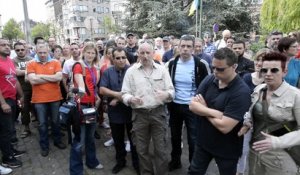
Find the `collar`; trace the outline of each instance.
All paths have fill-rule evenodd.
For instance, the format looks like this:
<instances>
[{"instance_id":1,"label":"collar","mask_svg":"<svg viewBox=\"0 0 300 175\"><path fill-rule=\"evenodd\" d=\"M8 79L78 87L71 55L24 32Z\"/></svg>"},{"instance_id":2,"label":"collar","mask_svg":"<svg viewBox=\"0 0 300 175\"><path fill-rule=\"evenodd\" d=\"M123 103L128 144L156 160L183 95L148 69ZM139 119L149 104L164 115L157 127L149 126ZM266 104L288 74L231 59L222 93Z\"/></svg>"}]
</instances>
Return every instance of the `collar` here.
<instances>
[{"instance_id":1,"label":"collar","mask_svg":"<svg viewBox=\"0 0 300 175\"><path fill-rule=\"evenodd\" d=\"M237 74L232 81L230 81L226 87L222 89L224 89L229 88L235 84L235 82L239 80L240 79L241 79L239 75ZM219 86L219 82L218 84L219 81L215 76L213 82L218 88Z\"/></svg>"},{"instance_id":2,"label":"collar","mask_svg":"<svg viewBox=\"0 0 300 175\"><path fill-rule=\"evenodd\" d=\"M139 62L137 63L136 64L138 69L140 69L144 66ZM157 69L158 67L158 66L152 59L152 62L153 68Z\"/></svg>"},{"instance_id":3,"label":"collar","mask_svg":"<svg viewBox=\"0 0 300 175\"><path fill-rule=\"evenodd\" d=\"M34 58L35 61L37 62L41 62L40 59L37 54L36 54ZM49 54L48 53L47 61L45 62L49 62L53 61L53 60Z\"/></svg>"},{"instance_id":4,"label":"collar","mask_svg":"<svg viewBox=\"0 0 300 175\"><path fill-rule=\"evenodd\" d=\"M289 85L286 81L283 81L281 85L280 84L279 88L276 89L273 93L274 94L277 96L281 96L287 89Z\"/></svg>"},{"instance_id":5,"label":"collar","mask_svg":"<svg viewBox=\"0 0 300 175\"><path fill-rule=\"evenodd\" d=\"M11 58L8 56L6 57L0 56L0 60L5 60Z\"/></svg>"}]
</instances>

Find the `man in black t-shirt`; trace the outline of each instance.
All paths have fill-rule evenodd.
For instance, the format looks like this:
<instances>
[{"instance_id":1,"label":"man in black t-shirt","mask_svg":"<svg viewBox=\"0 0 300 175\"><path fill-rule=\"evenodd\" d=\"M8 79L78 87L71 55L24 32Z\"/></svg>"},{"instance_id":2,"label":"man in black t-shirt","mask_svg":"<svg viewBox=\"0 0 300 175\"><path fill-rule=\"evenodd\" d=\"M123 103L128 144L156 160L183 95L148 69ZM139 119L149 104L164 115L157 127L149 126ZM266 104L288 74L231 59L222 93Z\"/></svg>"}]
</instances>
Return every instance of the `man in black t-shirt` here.
<instances>
[{"instance_id":1,"label":"man in black t-shirt","mask_svg":"<svg viewBox=\"0 0 300 175\"><path fill-rule=\"evenodd\" d=\"M211 160L214 158L218 166L221 175L235 175L237 163L242 151L243 137L238 137L238 132L242 125L243 117L244 113L248 110L251 103L250 94L250 90L241 78L237 75L236 71L238 59L234 52L228 48L223 48L216 51L212 63L213 74L206 77L201 83L196 93L197 95L192 99L189 107L191 111L198 115L198 130L194 153L191 165L189 170L189 174L204 175Z\"/></svg>"}]
</instances>

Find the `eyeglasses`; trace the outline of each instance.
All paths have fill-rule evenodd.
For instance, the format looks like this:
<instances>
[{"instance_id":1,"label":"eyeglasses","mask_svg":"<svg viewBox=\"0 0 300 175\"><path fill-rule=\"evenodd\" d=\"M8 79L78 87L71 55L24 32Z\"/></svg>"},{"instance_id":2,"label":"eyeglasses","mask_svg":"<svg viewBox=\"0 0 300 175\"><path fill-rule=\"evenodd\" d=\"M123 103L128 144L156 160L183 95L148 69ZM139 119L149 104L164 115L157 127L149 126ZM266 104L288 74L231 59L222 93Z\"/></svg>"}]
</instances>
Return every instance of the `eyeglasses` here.
<instances>
[{"instance_id":1,"label":"eyeglasses","mask_svg":"<svg viewBox=\"0 0 300 175\"><path fill-rule=\"evenodd\" d=\"M115 57L116 60L125 59L127 59L127 57L123 56L119 57Z\"/></svg>"},{"instance_id":2,"label":"eyeglasses","mask_svg":"<svg viewBox=\"0 0 300 175\"><path fill-rule=\"evenodd\" d=\"M218 72L223 72L228 68L230 67L221 68L217 68L219 67L212 66L212 69L217 71Z\"/></svg>"},{"instance_id":3,"label":"eyeglasses","mask_svg":"<svg viewBox=\"0 0 300 175\"><path fill-rule=\"evenodd\" d=\"M15 51L17 52L24 51L26 50L24 49L16 49Z\"/></svg>"},{"instance_id":4,"label":"eyeglasses","mask_svg":"<svg viewBox=\"0 0 300 175\"><path fill-rule=\"evenodd\" d=\"M277 68L261 68L260 72L263 74L269 73L268 72L270 69L271 73L275 74L275 73L279 72L279 69Z\"/></svg>"}]
</instances>

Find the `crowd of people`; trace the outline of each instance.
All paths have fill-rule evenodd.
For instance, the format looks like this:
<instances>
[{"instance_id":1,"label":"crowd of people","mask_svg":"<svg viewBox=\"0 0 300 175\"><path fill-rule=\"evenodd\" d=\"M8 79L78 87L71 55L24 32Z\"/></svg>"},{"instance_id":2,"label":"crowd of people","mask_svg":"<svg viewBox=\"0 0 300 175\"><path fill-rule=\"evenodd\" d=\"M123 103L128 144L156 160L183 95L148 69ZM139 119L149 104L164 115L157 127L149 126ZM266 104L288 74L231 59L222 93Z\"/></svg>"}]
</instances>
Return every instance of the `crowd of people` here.
<instances>
[{"instance_id":1,"label":"crowd of people","mask_svg":"<svg viewBox=\"0 0 300 175\"><path fill-rule=\"evenodd\" d=\"M229 30L223 30L221 39L213 42L211 33L205 32L203 38L196 38L192 35L184 35L179 38L172 36L159 37L152 39L145 33L141 40L133 33L103 41L95 41L85 40L82 44L75 41L61 46L57 44L53 36L46 41L43 37L35 37L34 47L22 39L11 45L7 39L0 38L0 147L2 158L1 174L10 174L13 168L22 167L22 162L16 158L22 156L27 150L17 150L15 146L19 139L31 136L30 122L35 119L38 123L40 154L45 158L51 153L48 132L50 128L54 146L60 149L67 149L66 143L63 143L61 129L73 129L69 140L71 144L69 160L70 175L83 175L83 153L85 153L85 165L91 169L102 169L104 166L96 153L95 139L99 139L99 134L96 129L98 125L111 129L111 138L103 145L108 146L114 145L116 162L112 170L113 175L119 173L126 165L126 152L131 151L132 165L137 174L145 175L150 174L164 175L181 167L183 128L186 128L190 167L185 171L191 175L205 175L210 161L214 159L221 175L241 175L246 173L246 167L249 162L248 174L255 175L261 174L272 175L290 175L298 173L298 160L290 153L290 149L300 144L300 87L300 32L291 32L286 36L280 31L271 32L266 38L265 47L255 53L249 49L249 40L235 38ZM22 125L22 131L17 138L15 122L20 115ZM169 126L171 135L171 152L167 148L167 132ZM68 126L62 125L61 119L69 116ZM149 147L153 143L154 156L150 156ZM67 112L62 110L66 103L71 106ZM109 123L103 121L107 113Z\"/></svg>"}]
</instances>

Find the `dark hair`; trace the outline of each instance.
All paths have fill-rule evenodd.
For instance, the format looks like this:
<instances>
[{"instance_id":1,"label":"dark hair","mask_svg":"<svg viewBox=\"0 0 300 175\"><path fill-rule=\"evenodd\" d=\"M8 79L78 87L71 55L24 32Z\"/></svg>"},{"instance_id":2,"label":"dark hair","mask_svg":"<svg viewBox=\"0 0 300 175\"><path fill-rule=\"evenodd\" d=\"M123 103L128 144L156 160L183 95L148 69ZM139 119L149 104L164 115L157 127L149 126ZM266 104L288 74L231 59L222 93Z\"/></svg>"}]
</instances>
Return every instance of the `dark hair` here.
<instances>
[{"instance_id":1,"label":"dark hair","mask_svg":"<svg viewBox=\"0 0 300 175\"><path fill-rule=\"evenodd\" d=\"M24 44L20 42L16 42L13 46L14 50L16 46L19 45L24 46L25 49L25 45Z\"/></svg>"},{"instance_id":2,"label":"dark hair","mask_svg":"<svg viewBox=\"0 0 300 175\"><path fill-rule=\"evenodd\" d=\"M63 50L61 46L60 45L56 45L50 50L53 52L54 54L54 52L57 48L61 49L61 52Z\"/></svg>"},{"instance_id":3,"label":"dark hair","mask_svg":"<svg viewBox=\"0 0 300 175\"><path fill-rule=\"evenodd\" d=\"M279 31L275 31L277 30L273 31L269 34L272 35L283 35L283 33Z\"/></svg>"},{"instance_id":4,"label":"dark hair","mask_svg":"<svg viewBox=\"0 0 300 175\"><path fill-rule=\"evenodd\" d=\"M243 44L243 45L245 49L245 42L241 40L237 40L232 43L234 44Z\"/></svg>"},{"instance_id":5,"label":"dark hair","mask_svg":"<svg viewBox=\"0 0 300 175\"><path fill-rule=\"evenodd\" d=\"M236 55L231 49L227 48L222 48L218 50L217 50L214 55L214 59L223 60L225 59L228 66L231 66L238 63L238 57Z\"/></svg>"},{"instance_id":6,"label":"dark hair","mask_svg":"<svg viewBox=\"0 0 300 175\"><path fill-rule=\"evenodd\" d=\"M282 53L284 50L288 50L291 45L297 42L297 40L293 38L288 37L284 37L280 39L278 45L278 50Z\"/></svg>"},{"instance_id":7,"label":"dark hair","mask_svg":"<svg viewBox=\"0 0 300 175\"><path fill-rule=\"evenodd\" d=\"M116 47L117 46L115 40L108 40L106 43L105 47Z\"/></svg>"},{"instance_id":8,"label":"dark hair","mask_svg":"<svg viewBox=\"0 0 300 175\"><path fill-rule=\"evenodd\" d=\"M187 41L192 41L193 42L193 46L194 48L195 41L195 37L192 35L182 35L180 39L179 45L181 45L181 42L182 40Z\"/></svg>"},{"instance_id":9,"label":"dark hair","mask_svg":"<svg viewBox=\"0 0 300 175\"><path fill-rule=\"evenodd\" d=\"M115 58L114 52L115 53L116 52L120 52L124 51L124 52L127 58L128 56L128 54L125 48L119 47L114 47L112 51L112 57Z\"/></svg>"},{"instance_id":10,"label":"dark hair","mask_svg":"<svg viewBox=\"0 0 300 175\"><path fill-rule=\"evenodd\" d=\"M79 46L79 44L74 42L73 42L69 45L72 46L70 45L75 45Z\"/></svg>"},{"instance_id":11,"label":"dark hair","mask_svg":"<svg viewBox=\"0 0 300 175\"><path fill-rule=\"evenodd\" d=\"M36 37L34 39L34 44L36 45L38 40L44 40L44 38L40 36Z\"/></svg>"},{"instance_id":12,"label":"dark hair","mask_svg":"<svg viewBox=\"0 0 300 175\"><path fill-rule=\"evenodd\" d=\"M123 40L127 41L126 40L124 37L120 36L121 37L118 37L116 41L120 39Z\"/></svg>"},{"instance_id":13,"label":"dark hair","mask_svg":"<svg viewBox=\"0 0 300 175\"><path fill-rule=\"evenodd\" d=\"M263 57L262 61L264 62L265 61L280 61L281 63L281 67L283 71L287 68L286 67L287 58L284 54L277 52L273 51L268 53L264 56Z\"/></svg>"}]
</instances>

